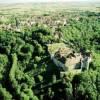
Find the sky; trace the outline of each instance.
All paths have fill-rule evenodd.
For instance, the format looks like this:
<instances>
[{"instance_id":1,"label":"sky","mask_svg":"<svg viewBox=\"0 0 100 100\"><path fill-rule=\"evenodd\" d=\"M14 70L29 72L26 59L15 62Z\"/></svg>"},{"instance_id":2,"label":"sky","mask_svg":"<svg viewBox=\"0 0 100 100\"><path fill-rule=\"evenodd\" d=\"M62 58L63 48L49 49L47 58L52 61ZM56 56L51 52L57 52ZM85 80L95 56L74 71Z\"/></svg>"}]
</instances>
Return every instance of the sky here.
<instances>
[{"instance_id":1,"label":"sky","mask_svg":"<svg viewBox=\"0 0 100 100\"><path fill-rule=\"evenodd\" d=\"M100 1L100 0L0 0L0 3L21 3L34 2L57 2L62 1L62 2L66 1L70 2L68 1Z\"/></svg>"}]
</instances>

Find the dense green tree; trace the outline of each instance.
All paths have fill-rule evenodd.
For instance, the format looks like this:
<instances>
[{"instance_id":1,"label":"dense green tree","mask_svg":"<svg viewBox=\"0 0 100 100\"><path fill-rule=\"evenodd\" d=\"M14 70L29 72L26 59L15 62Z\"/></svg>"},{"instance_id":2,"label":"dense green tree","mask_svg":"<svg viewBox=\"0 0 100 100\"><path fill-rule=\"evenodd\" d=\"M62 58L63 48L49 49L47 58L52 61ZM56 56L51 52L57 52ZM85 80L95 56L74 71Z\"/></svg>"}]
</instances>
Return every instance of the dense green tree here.
<instances>
[{"instance_id":1,"label":"dense green tree","mask_svg":"<svg viewBox=\"0 0 100 100\"><path fill-rule=\"evenodd\" d=\"M11 100L12 98L12 96L5 88L4 89L0 83L0 99L3 100Z\"/></svg>"},{"instance_id":2,"label":"dense green tree","mask_svg":"<svg viewBox=\"0 0 100 100\"><path fill-rule=\"evenodd\" d=\"M81 12L75 13L65 12L71 17L68 17L67 24L66 26L62 26L58 25L58 29L55 30L59 33L57 34L60 36L62 32L62 35L61 42L63 41L65 43L70 47L80 52L80 50L82 54L85 54L87 50L91 51L92 53L92 62L90 65L90 70L82 72L78 74L73 75L67 73L64 77L60 77L60 71L52 61L51 62L50 56L47 49L47 44L51 43L56 42L54 38L54 34L52 34L51 30L48 26L44 28L44 25L35 25L31 28L26 25L22 28L23 32L15 32L7 29L7 30L0 29L0 100L13 100L11 99L18 100L40 100L37 98L41 98L41 100L73 100L71 99L80 100L99 100L100 96L100 74L99 76L100 70L100 19L99 17L100 13L92 12L86 11L88 12ZM6 24L9 22L14 23L14 21L13 16L10 20L8 19L2 21L1 19L0 23L4 23ZM22 16L25 17L30 17L30 15L26 15L26 14ZM53 19L53 15L52 17L53 20L57 20L59 16ZM61 16L66 17L64 12ZM21 16L20 15L17 17L21 19Z\"/></svg>"},{"instance_id":3,"label":"dense green tree","mask_svg":"<svg viewBox=\"0 0 100 100\"><path fill-rule=\"evenodd\" d=\"M84 72L80 74L80 75L76 77L77 80L72 81L76 83L74 83L75 94L74 94L76 99L80 99L85 100L83 99L90 100L88 99L95 100L96 100L97 94L96 83L95 85L96 81L96 72L95 71L92 71L88 72Z\"/></svg>"}]
</instances>

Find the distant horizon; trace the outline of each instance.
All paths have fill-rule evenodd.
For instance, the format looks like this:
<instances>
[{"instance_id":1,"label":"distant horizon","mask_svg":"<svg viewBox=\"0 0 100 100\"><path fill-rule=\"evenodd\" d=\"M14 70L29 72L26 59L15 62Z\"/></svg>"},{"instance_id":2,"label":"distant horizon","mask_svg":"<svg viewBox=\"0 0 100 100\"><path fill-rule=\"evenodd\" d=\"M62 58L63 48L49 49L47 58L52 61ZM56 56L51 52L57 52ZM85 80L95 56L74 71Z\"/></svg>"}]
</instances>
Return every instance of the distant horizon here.
<instances>
[{"instance_id":1,"label":"distant horizon","mask_svg":"<svg viewBox=\"0 0 100 100\"><path fill-rule=\"evenodd\" d=\"M57 3L62 2L100 2L100 0L0 0L0 4L8 4L21 3L31 3L29 2L36 3L54 3L59 2Z\"/></svg>"}]
</instances>

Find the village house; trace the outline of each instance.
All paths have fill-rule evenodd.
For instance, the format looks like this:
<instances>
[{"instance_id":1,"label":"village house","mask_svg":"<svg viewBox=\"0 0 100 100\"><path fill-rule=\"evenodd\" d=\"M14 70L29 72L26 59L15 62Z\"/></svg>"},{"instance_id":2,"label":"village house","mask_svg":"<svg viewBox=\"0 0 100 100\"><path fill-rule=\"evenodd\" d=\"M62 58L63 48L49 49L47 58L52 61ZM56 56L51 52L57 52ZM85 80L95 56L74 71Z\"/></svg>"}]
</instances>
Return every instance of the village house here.
<instances>
[{"instance_id":1,"label":"village house","mask_svg":"<svg viewBox=\"0 0 100 100\"><path fill-rule=\"evenodd\" d=\"M91 61L91 56L89 52L83 55L80 53L75 52L73 49L67 47L62 43L58 43L54 44L49 44L48 46L48 50L51 57L51 58L56 65L60 70L64 72L64 71L68 71L79 70L80 72L84 70L88 70L89 69L89 65ZM58 48L57 46L58 44ZM53 47L54 46L56 47Z\"/></svg>"}]
</instances>

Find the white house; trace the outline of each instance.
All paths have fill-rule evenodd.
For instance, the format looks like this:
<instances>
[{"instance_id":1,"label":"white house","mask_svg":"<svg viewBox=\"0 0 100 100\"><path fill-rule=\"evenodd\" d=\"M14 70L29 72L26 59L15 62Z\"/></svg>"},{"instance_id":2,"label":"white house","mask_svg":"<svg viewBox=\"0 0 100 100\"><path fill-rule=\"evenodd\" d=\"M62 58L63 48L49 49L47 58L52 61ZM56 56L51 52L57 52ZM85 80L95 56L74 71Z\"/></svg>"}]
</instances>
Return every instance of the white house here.
<instances>
[{"instance_id":1,"label":"white house","mask_svg":"<svg viewBox=\"0 0 100 100\"><path fill-rule=\"evenodd\" d=\"M56 67L57 65L59 69L63 71L67 71L78 70L82 71L83 69L88 70L89 69L89 65L91 61L91 57L88 53L88 55L83 55L80 53L78 53L74 52L74 50L70 48L66 47L66 45L62 43L57 43L55 44L49 44L48 46L48 50L51 57L51 58L56 65Z\"/></svg>"}]
</instances>

